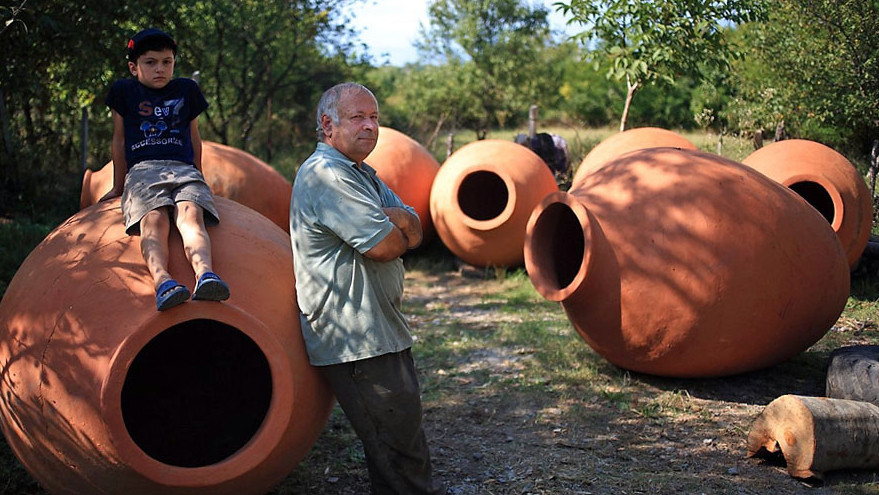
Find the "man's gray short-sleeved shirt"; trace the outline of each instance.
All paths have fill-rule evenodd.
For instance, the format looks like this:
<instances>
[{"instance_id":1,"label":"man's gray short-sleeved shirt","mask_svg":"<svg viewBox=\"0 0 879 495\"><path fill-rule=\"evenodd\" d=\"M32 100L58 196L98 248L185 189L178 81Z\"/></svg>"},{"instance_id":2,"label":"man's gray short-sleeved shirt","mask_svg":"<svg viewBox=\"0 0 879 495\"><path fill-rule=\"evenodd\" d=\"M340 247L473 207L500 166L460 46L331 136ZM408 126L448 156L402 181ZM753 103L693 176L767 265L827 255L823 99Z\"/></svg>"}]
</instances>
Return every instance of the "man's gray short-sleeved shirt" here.
<instances>
[{"instance_id":1,"label":"man's gray short-sleeved shirt","mask_svg":"<svg viewBox=\"0 0 879 495\"><path fill-rule=\"evenodd\" d=\"M372 261L363 255L393 230L393 224L381 208L386 207L403 207L415 214L414 209L403 204L399 197L376 176L375 170L364 163L360 168L332 146L319 142L316 150L300 167L294 183L290 211L290 229L302 332L311 364L320 366L359 360L409 348L413 344L409 329L401 310L404 272L402 260L398 258L389 262Z\"/></svg>"}]
</instances>

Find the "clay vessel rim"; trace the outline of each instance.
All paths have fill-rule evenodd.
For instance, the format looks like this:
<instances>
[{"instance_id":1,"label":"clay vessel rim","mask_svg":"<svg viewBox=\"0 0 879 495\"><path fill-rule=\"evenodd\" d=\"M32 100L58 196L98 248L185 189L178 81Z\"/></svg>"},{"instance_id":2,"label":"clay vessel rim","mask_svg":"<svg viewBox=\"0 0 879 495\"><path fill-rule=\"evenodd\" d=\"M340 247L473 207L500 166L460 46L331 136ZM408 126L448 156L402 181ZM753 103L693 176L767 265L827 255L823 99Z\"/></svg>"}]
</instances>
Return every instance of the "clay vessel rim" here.
<instances>
[{"instance_id":1,"label":"clay vessel rim","mask_svg":"<svg viewBox=\"0 0 879 495\"><path fill-rule=\"evenodd\" d=\"M830 197L832 201L834 209L834 215L833 219L830 223L834 232L838 233L842 225L843 218L845 217L845 206L843 198L838 189L831 180L820 174L809 173L792 175L783 180L781 184L790 189L792 185L800 183L811 182L820 185Z\"/></svg>"},{"instance_id":2,"label":"clay vessel rim","mask_svg":"<svg viewBox=\"0 0 879 495\"><path fill-rule=\"evenodd\" d=\"M558 190L546 196L533 211L526 229L526 237L524 245L524 254L526 269L536 290L546 299L555 302L563 302L572 296L583 284L594 263L594 259L591 247L594 239L592 220L586 207L572 194ZM541 217L549 207L560 204L568 207L578 220L584 237L584 248L583 259L573 279L565 287L560 287L549 274L539 268L544 265L534 260L542 255L534 249L536 244L541 240L533 236L537 223L541 221Z\"/></svg>"},{"instance_id":3,"label":"clay vessel rim","mask_svg":"<svg viewBox=\"0 0 879 495\"><path fill-rule=\"evenodd\" d=\"M502 167L493 163L475 163L462 169L456 178L452 188L452 204L462 223L469 228L478 231L488 231L493 230L505 224L513 215L517 199L517 190L509 172ZM479 220L473 218L462 210L460 202L455 200L462 184L469 176L477 172L489 172L494 174L502 180L506 188L508 196L504 209L496 216L487 220Z\"/></svg>"},{"instance_id":4,"label":"clay vessel rim","mask_svg":"<svg viewBox=\"0 0 879 495\"><path fill-rule=\"evenodd\" d=\"M105 422L110 440L115 445L122 462L143 476L159 484L182 487L216 486L247 474L267 459L280 443L289 425L294 404L295 385L287 351L278 340L262 322L231 304L219 303L186 303L187 312L159 312L145 321L118 346L110 361L109 370L101 387L101 415ZM251 439L235 453L222 461L211 465L198 467L183 467L166 464L149 456L136 444L127 431L121 411L121 394L127 371L140 350L154 337L176 325L198 319L213 320L233 327L251 338L264 353L269 364L272 381L272 396L268 410L262 424Z\"/></svg>"}]
</instances>

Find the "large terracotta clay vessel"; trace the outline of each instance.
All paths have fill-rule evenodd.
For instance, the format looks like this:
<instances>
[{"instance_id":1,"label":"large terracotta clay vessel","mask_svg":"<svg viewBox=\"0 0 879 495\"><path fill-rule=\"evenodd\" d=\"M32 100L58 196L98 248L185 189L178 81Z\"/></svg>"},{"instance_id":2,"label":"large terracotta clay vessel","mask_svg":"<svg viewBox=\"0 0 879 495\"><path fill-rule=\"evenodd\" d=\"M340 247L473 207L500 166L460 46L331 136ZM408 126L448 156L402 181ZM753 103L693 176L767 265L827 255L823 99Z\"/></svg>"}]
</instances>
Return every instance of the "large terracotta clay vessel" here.
<instances>
[{"instance_id":1,"label":"large terracotta clay vessel","mask_svg":"<svg viewBox=\"0 0 879 495\"><path fill-rule=\"evenodd\" d=\"M529 220L524 259L533 285L545 298L560 302L578 333L601 355L619 367L645 373L675 377L707 377L737 374L777 364L799 353L821 338L838 318L849 294L849 270L840 243L820 214L792 192L744 165L704 152L655 147L624 155L591 174L574 190L552 194L542 201Z\"/></svg>"},{"instance_id":2,"label":"large terracotta clay vessel","mask_svg":"<svg viewBox=\"0 0 879 495\"><path fill-rule=\"evenodd\" d=\"M451 155L441 167L434 181L430 199L431 213L436 231L443 242L454 254L467 263L477 266L517 266L523 263L523 245L526 225L531 212L541 199L558 188L551 171L538 155L522 145L502 140L482 140L469 143Z\"/></svg>"},{"instance_id":3,"label":"large terracotta clay vessel","mask_svg":"<svg viewBox=\"0 0 879 495\"><path fill-rule=\"evenodd\" d=\"M820 212L832 226L844 248L850 267L854 267L866 247L872 228L873 207L870 193L865 181L851 163L842 155L831 148L817 142L805 140L785 140L773 143L757 150L743 160L744 164L748 165L794 191Z\"/></svg>"},{"instance_id":4,"label":"large terracotta clay vessel","mask_svg":"<svg viewBox=\"0 0 879 495\"><path fill-rule=\"evenodd\" d=\"M205 179L211 188L214 195L230 199L255 210L265 216L286 231L289 229L289 207L293 186L278 172L270 166L256 157L244 151L214 142L203 141L202 162ZM112 187L113 175L113 165L110 161L97 171L86 170L83 179L80 208L84 208L96 203Z\"/></svg>"},{"instance_id":5,"label":"large terracotta clay vessel","mask_svg":"<svg viewBox=\"0 0 879 495\"><path fill-rule=\"evenodd\" d=\"M638 150L659 147L672 147L684 149L698 149L694 144L679 134L669 130L653 127L644 127L629 129L612 135L603 140L586 155L579 165L574 175L571 188L576 187L578 183L582 181L585 176L599 168L606 163L626 153Z\"/></svg>"},{"instance_id":6,"label":"large terracotta clay vessel","mask_svg":"<svg viewBox=\"0 0 879 495\"><path fill-rule=\"evenodd\" d=\"M375 149L366 157L365 162L377 170L378 175L404 202L415 209L421 221L425 243L433 236L434 230L429 208L431 187L440 165L430 152L415 140L403 133L391 128L381 127Z\"/></svg>"},{"instance_id":7,"label":"large terracotta clay vessel","mask_svg":"<svg viewBox=\"0 0 879 495\"><path fill-rule=\"evenodd\" d=\"M215 268L231 286L231 298L224 302L190 301L164 312L156 311L153 285L139 250L139 238L124 235L118 199L84 209L53 231L24 261L7 289L0 306L0 421L6 440L27 470L52 494L263 494L289 474L313 445L325 425L333 403L331 392L308 362L300 332L288 234L256 212L224 198L216 198L222 224L210 228ZM192 288L194 276L183 255L179 236L172 236L170 268L172 275Z\"/></svg>"}]
</instances>

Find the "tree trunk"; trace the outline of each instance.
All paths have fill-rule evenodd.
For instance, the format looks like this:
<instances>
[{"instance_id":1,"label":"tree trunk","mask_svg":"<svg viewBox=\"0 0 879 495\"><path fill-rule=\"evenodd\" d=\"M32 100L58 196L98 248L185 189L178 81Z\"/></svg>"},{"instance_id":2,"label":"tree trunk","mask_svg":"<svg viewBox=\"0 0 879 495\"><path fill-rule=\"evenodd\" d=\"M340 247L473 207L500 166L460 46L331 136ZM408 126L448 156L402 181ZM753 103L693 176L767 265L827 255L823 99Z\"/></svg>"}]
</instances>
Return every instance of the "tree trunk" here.
<instances>
[{"instance_id":1,"label":"tree trunk","mask_svg":"<svg viewBox=\"0 0 879 495\"><path fill-rule=\"evenodd\" d=\"M0 128L2 128L2 133L4 140L4 152L7 158L11 158L12 154L12 144L9 121L6 110L5 103L5 96L1 87L0 90Z\"/></svg>"},{"instance_id":2,"label":"tree trunk","mask_svg":"<svg viewBox=\"0 0 879 495\"><path fill-rule=\"evenodd\" d=\"M791 395L784 395L771 402L753 424L748 437L748 457L782 453L790 475L799 478L821 478L825 472L842 469L879 469L879 407L867 402Z\"/></svg>"},{"instance_id":3,"label":"tree trunk","mask_svg":"<svg viewBox=\"0 0 879 495\"><path fill-rule=\"evenodd\" d=\"M627 94L626 98L623 112L620 123L620 133L626 130L627 119L633 96L636 90L640 87L640 83L637 80L633 83L628 75L626 76L627 88Z\"/></svg>"},{"instance_id":4,"label":"tree trunk","mask_svg":"<svg viewBox=\"0 0 879 495\"><path fill-rule=\"evenodd\" d=\"M433 131L425 143L425 148L432 149L434 143L445 121L449 114L442 114L437 121Z\"/></svg>"},{"instance_id":5,"label":"tree trunk","mask_svg":"<svg viewBox=\"0 0 879 495\"><path fill-rule=\"evenodd\" d=\"M879 407L879 345L857 345L836 349L831 354L827 374L825 395L830 398L846 399L869 402Z\"/></svg>"},{"instance_id":6,"label":"tree trunk","mask_svg":"<svg viewBox=\"0 0 879 495\"><path fill-rule=\"evenodd\" d=\"M447 138L446 147L446 159L447 159L451 156L454 151L454 131L450 131Z\"/></svg>"},{"instance_id":7,"label":"tree trunk","mask_svg":"<svg viewBox=\"0 0 879 495\"><path fill-rule=\"evenodd\" d=\"M788 138L788 134L786 128L784 120L782 120L777 123L775 133L774 141L776 142L784 140Z\"/></svg>"},{"instance_id":8,"label":"tree trunk","mask_svg":"<svg viewBox=\"0 0 879 495\"><path fill-rule=\"evenodd\" d=\"M869 170L870 187L872 203L874 206L874 213L873 220L875 225L876 215L876 191L875 193L876 186L877 174L879 174L879 140L874 140L871 151L871 158Z\"/></svg>"}]
</instances>

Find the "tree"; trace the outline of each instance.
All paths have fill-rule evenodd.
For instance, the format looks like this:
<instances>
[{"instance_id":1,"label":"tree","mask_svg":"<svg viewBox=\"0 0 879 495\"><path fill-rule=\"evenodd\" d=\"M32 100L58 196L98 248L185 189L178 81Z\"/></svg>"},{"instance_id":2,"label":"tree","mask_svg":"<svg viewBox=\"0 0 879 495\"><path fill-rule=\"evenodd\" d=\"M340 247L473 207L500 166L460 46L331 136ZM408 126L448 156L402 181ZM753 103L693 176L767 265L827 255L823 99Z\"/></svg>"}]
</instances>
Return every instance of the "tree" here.
<instances>
[{"instance_id":1,"label":"tree","mask_svg":"<svg viewBox=\"0 0 879 495\"><path fill-rule=\"evenodd\" d=\"M781 119L801 137L812 139L863 157L869 154L872 141L879 138L879 36L879 3L859 0L770 0L769 20L745 30L749 62L740 72L744 101L740 102L740 111L769 121ZM774 115L765 115L768 107Z\"/></svg>"},{"instance_id":2,"label":"tree","mask_svg":"<svg viewBox=\"0 0 879 495\"><path fill-rule=\"evenodd\" d=\"M464 112L454 111L450 117L460 124L475 128L480 139L484 137L489 127L496 123L502 126L517 112L524 113L531 104L539 103L541 98L557 92L559 77L553 77L553 66L543 61L542 55L550 40L546 9L540 6L531 7L519 0L434 0L429 5L430 28L422 27L421 38L416 47L426 60L444 63L448 78L443 84L456 84L459 97L477 104Z\"/></svg>"},{"instance_id":3,"label":"tree","mask_svg":"<svg viewBox=\"0 0 879 495\"><path fill-rule=\"evenodd\" d=\"M208 2L197 1L185 13L189 37L184 49L191 55L181 68L200 71L200 83L211 105L205 116L206 126L221 142L246 150L252 147L254 134L261 133L261 155L271 158L273 146L272 128L279 125L278 116L285 122L309 119L316 95L349 73L347 65L356 65L357 60L350 60L345 56L349 31L332 14L353 0L217 0Z\"/></svg>"},{"instance_id":4,"label":"tree","mask_svg":"<svg viewBox=\"0 0 879 495\"><path fill-rule=\"evenodd\" d=\"M595 57L602 56L610 61L607 77L626 81L627 93L619 130L625 130L630 107L635 92L646 83L666 82L671 83L683 76L689 76L698 82L705 67L728 67L731 60L737 56L737 52L726 40L724 34L725 26L761 19L764 15L761 3L748 0L571 0L554 4L567 16L571 16L568 23L577 23L587 29L575 36L585 45L595 47L590 53Z\"/></svg>"},{"instance_id":5,"label":"tree","mask_svg":"<svg viewBox=\"0 0 879 495\"><path fill-rule=\"evenodd\" d=\"M99 155L94 148L86 149L86 157L81 156L80 124L84 108L90 116L100 115L98 108L104 109L102 95L115 75L126 71L124 56L128 10L106 0L89 0L78 2L49 0L36 4L16 0L14 8L0 7L0 19L4 28L0 33L0 45L3 51L3 62L0 66L0 124L3 136L0 140L0 212L22 211L49 211L60 216L76 210L82 160L95 161ZM101 128L90 128L90 136L102 136ZM168 12L159 5L152 12L160 16ZM109 156L109 138L106 143L105 156Z\"/></svg>"},{"instance_id":6,"label":"tree","mask_svg":"<svg viewBox=\"0 0 879 495\"><path fill-rule=\"evenodd\" d=\"M218 140L242 148L257 148L256 156L267 157L275 147L290 155L299 151L291 135L301 135L308 129L308 147L314 144L312 105L325 88L360 69L361 62L347 55L350 36L339 17L340 7L359 0L228 1L182 0L131 0L123 4L100 0L34 2L15 0L0 6L0 44L3 48L3 62L0 66L0 214L44 212L63 219L77 208L83 161L91 168L102 166L110 159L111 120L103 97L115 79L130 77L126 62L126 40L138 30L148 26L160 27L175 36L181 44L175 76L191 76L197 69L210 106L201 120L204 139ZM79 137L83 113L88 115L88 140Z\"/></svg>"},{"instance_id":7,"label":"tree","mask_svg":"<svg viewBox=\"0 0 879 495\"><path fill-rule=\"evenodd\" d=\"M415 134L420 136L426 147L431 148L443 128L453 131L458 128L467 126L472 123L482 121L483 112L479 96L471 89L472 75L461 61L453 60L441 65L409 66L399 85L400 96L396 100L402 101L407 119L407 127Z\"/></svg>"}]
</instances>

